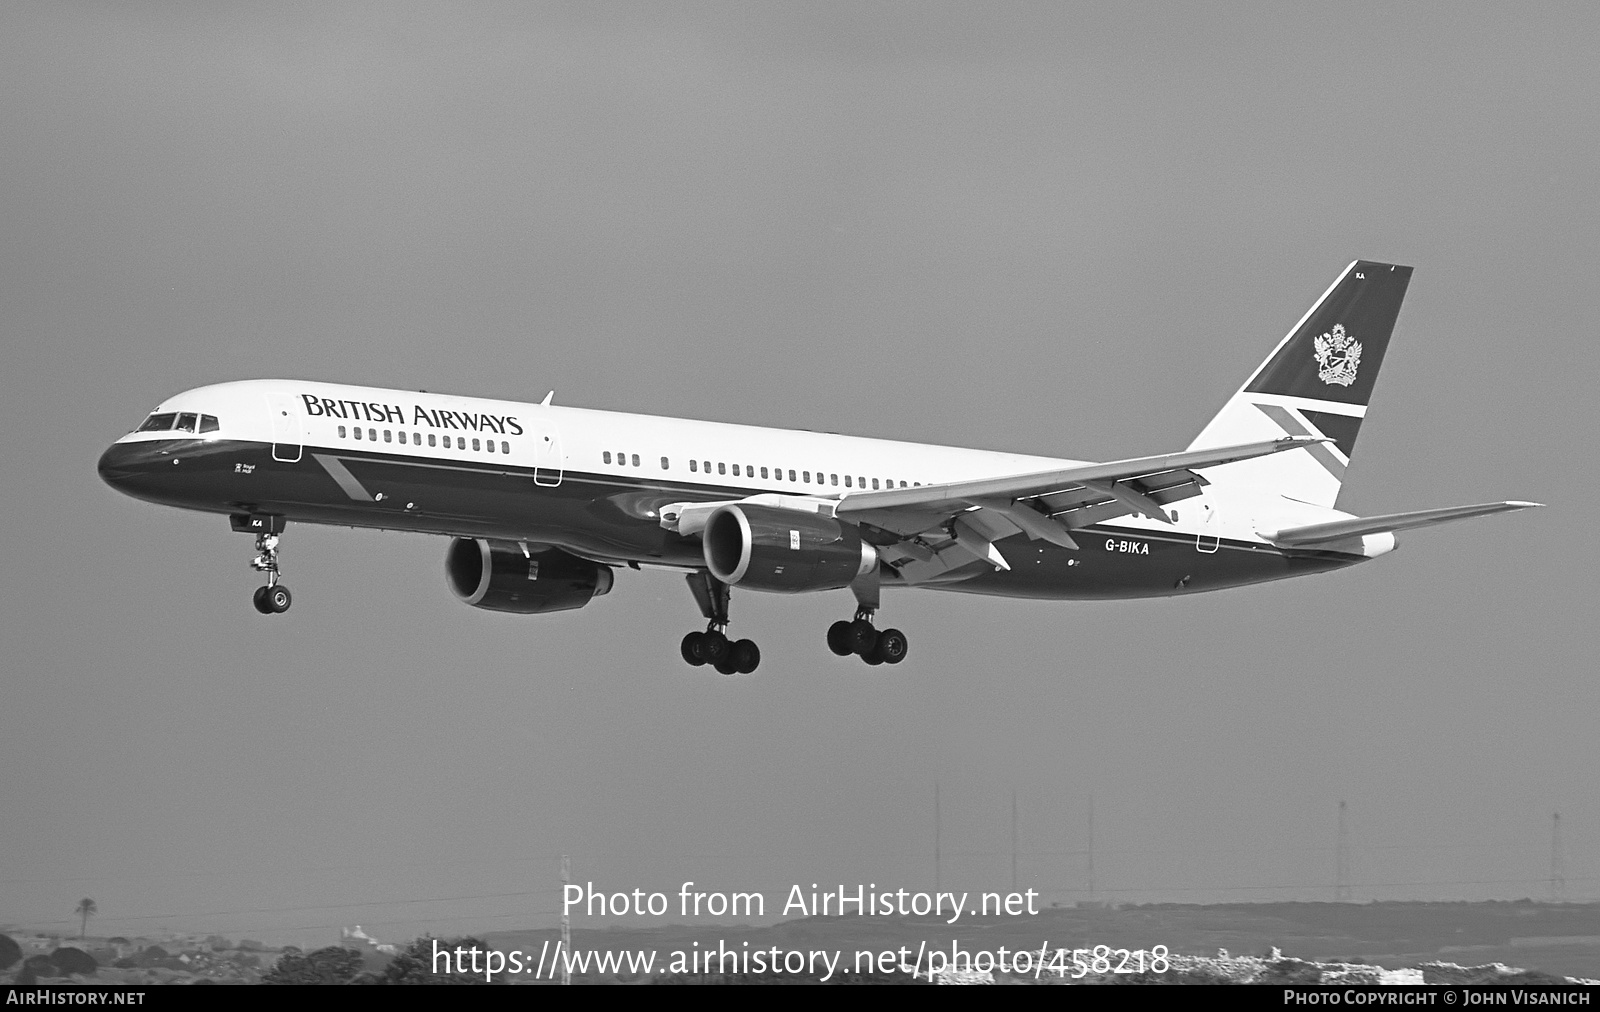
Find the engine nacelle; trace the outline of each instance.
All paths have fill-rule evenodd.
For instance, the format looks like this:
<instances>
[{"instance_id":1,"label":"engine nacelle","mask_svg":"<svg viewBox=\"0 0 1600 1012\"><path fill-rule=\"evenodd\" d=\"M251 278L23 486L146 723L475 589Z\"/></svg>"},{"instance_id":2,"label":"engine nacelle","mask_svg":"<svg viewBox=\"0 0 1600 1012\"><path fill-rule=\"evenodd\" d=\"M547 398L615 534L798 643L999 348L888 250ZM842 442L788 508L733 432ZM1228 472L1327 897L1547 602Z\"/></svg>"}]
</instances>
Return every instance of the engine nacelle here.
<instances>
[{"instance_id":1,"label":"engine nacelle","mask_svg":"<svg viewBox=\"0 0 1600 1012\"><path fill-rule=\"evenodd\" d=\"M577 557L554 547L527 554L515 543L459 538L453 540L447 552L446 568L447 582L457 598L472 606L501 612L530 614L578 609L613 588L613 574L610 567Z\"/></svg>"},{"instance_id":2,"label":"engine nacelle","mask_svg":"<svg viewBox=\"0 0 1600 1012\"><path fill-rule=\"evenodd\" d=\"M862 540L858 527L818 514L750 504L731 504L716 509L707 520L702 536L705 562L712 575L721 582L765 591L794 593L842 588L878 565L876 549Z\"/></svg>"}]
</instances>

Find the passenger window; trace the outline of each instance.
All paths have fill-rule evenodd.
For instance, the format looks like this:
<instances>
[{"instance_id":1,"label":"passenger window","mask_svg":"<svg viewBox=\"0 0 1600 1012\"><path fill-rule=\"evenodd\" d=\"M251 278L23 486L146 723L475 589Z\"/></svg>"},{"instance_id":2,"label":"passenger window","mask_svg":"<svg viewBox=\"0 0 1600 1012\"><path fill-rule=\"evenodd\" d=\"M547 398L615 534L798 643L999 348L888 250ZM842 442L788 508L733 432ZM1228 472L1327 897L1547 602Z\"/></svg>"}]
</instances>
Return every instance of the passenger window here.
<instances>
[{"instance_id":1,"label":"passenger window","mask_svg":"<svg viewBox=\"0 0 1600 1012\"><path fill-rule=\"evenodd\" d=\"M216 416L208 415L201 415L199 431L202 433L219 431L219 423Z\"/></svg>"},{"instance_id":2,"label":"passenger window","mask_svg":"<svg viewBox=\"0 0 1600 1012\"><path fill-rule=\"evenodd\" d=\"M384 442L392 442L392 435L391 430L384 430Z\"/></svg>"},{"instance_id":3,"label":"passenger window","mask_svg":"<svg viewBox=\"0 0 1600 1012\"><path fill-rule=\"evenodd\" d=\"M175 431L195 432L197 421L197 415L194 413L182 413L178 415L176 423L174 427Z\"/></svg>"},{"instance_id":4,"label":"passenger window","mask_svg":"<svg viewBox=\"0 0 1600 1012\"><path fill-rule=\"evenodd\" d=\"M172 428L173 423L176 417L175 413L151 414L136 431L142 432L153 431L166 431Z\"/></svg>"},{"instance_id":5,"label":"passenger window","mask_svg":"<svg viewBox=\"0 0 1600 1012\"><path fill-rule=\"evenodd\" d=\"M353 431L353 435L356 440L362 440L362 431L359 427L355 427Z\"/></svg>"},{"instance_id":6,"label":"passenger window","mask_svg":"<svg viewBox=\"0 0 1600 1012\"><path fill-rule=\"evenodd\" d=\"M660 458L661 466L662 470L669 470L669 461L668 457L664 456Z\"/></svg>"},{"instance_id":7,"label":"passenger window","mask_svg":"<svg viewBox=\"0 0 1600 1012\"><path fill-rule=\"evenodd\" d=\"M616 455L616 463L619 465L626 465L626 454L619 451Z\"/></svg>"},{"instance_id":8,"label":"passenger window","mask_svg":"<svg viewBox=\"0 0 1600 1012\"><path fill-rule=\"evenodd\" d=\"M420 434L414 432L412 435L412 443L418 446L422 445L422 440Z\"/></svg>"},{"instance_id":9,"label":"passenger window","mask_svg":"<svg viewBox=\"0 0 1600 1012\"><path fill-rule=\"evenodd\" d=\"M631 462L632 466L636 467L641 466L640 458L638 454L631 454Z\"/></svg>"},{"instance_id":10,"label":"passenger window","mask_svg":"<svg viewBox=\"0 0 1600 1012\"><path fill-rule=\"evenodd\" d=\"M689 466L691 472L698 472L698 461L691 459Z\"/></svg>"},{"instance_id":11,"label":"passenger window","mask_svg":"<svg viewBox=\"0 0 1600 1012\"><path fill-rule=\"evenodd\" d=\"M852 487L852 481L851 476L847 475L845 477L845 487Z\"/></svg>"},{"instance_id":12,"label":"passenger window","mask_svg":"<svg viewBox=\"0 0 1600 1012\"><path fill-rule=\"evenodd\" d=\"M509 443L506 441L501 441L500 445L502 454L509 454Z\"/></svg>"},{"instance_id":13,"label":"passenger window","mask_svg":"<svg viewBox=\"0 0 1600 1012\"><path fill-rule=\"evenodd\" d=\"M466 450L466 441L465 437L456 437L457 448L461 450Z\"/></svg>"},{"instance_id":14,"label":"passenger window","mask_svg":"<svg viewBox=\"0 0 1600 1012\"><path fill-rule=\"evenodd\" d=\"M403 430L398 432L398 440L401 444L405 444L407 441L407 435Z\"/></svg>"},{"instance_id":15,"label":"passenger window","mask_svg":"<svg viewBox=\"0 0 1600 1012\"><path fill-rule=\"evenodd\" d=\"M376 441L377 437L376 430L372 428L368 428L368 438L372 441Z\"/></svg>"},{"instance_id":16,"label":"passenger window","mask_svg":"<svg viewBox=\"0 0 1600 1012\"><path fill-rule=\"evenodd\" d=\"M866 488L867 481L865 477L858 476L858 487L862 488Z\"/></svg>"},{"instance_id":17,"label":"passenger window","mask_svg":"<svg viewBox=\"0 0 1600 1012\"><path fill-rule=\"evenodd\" d=\"M477 452L480 448L480 440L477 438L473 438L471 441L473 451Z\"/></svg>"},{"instance_id":18,"label":"passenger window","mask_svg":"<svg viewBox=\"0 0 1600 1012\"><path fill-rule=\"evenodd\" d=\"M831 482L832 485L837 486L839 483L839 478L837 474L830 474Z\"/></svg>"},{"instance_id":19,"label":"passenger window","mask_svg":"<svg viewBox=\"0 0 1600 1012\"><path fill-rule=\"evenodd\" d=\"M807 471L803 471L803 479L805 483L810 483L811 479L811 472Z\"/></svg>"},{"instance_id":20,"label":"passenger window","mask_svg":"<svg viewBox=\"0 0 1600 1012\"><path fill-rule=\"evenodd\" d=\"M710 474L712 465L710 461L705 461L703 465L704 472Z\"/></svg>"},{"instance_id":21,"label":"passenger window","mask_svg":"<svg viewBox=\"0 0 1600 1012\"><path fill-rule=\"evenodd\" d=\"M876 491L879 487L879 479L873 477L872 482L872 489Z\"/></svg>"},{"instance_id":22,"label":"passenger window","mask_svg":"<svg viewBox=\"0 0 1600 1012\"><path fill-rule=\"evenodd\" d=\"M428 437L428 445L431 447L436 445L436 434L430 433Z\"/></svg>"},{"instance_id":23,"label":"passenger window","mask_svg":"<svg viewBox=\"0 0 1600 1012\"><path fill-rule=\"evenodd\" d=\"M490 453L495 453L495 441L491 440L485 440L485 450Z\"/></svg>"},{"instance_id":24,"label":"passenger window","mask_svg":"<svg viewBox=\"0 0 1600 1012\"><path fill-rule=\"evenodd\" d=\"M793 470L789 470L788 475L788 479L791 483L796 481L796 472Z\"/></svg>"},{"instance_id":25,"label":"passenger window","mask_svg":"<svg viewBox=\"0 0 1600 1012\"><path fill-rule=\"evenodd\" d=\"M337 431L339 438L347 438L347 432L346 427L341 425L337 427Z\"/></svg>"},{"instance_id":26,"label":"passenger window","mask_svg":"<svg viewBox=\"0 0 1600 1012\"><path fill-rule=\"evenodd\" d=\"M734 476L740 476L740 466L736 463L732 465L732 472Z\"/></svg>"},{"instance_id":27,"label":"passenger window","mask_svg":"<svg viewBox=\"0 0 1600 1012\"><path fill-rule=\"evenodd\" d=\"M761 476L764 480L768 478L768 467L761 467Z\"/></svg>"},{"instance_id":28,"label":"passenger window","mask_svg":"<svg viewBox=\"0 0 1600 1012\"><path fill-rule=\"evenodd\" d=\"M726 474L726 467L725 463L719 462L717 466L718 470L718 474Z\"/></svg>"},{"instance_id":29,"label":"passenger window","mask_svg":"<svg viewBox=\"0 0 1600 1012\"><path fill-rule=\"evenodd\" d=\"M608 464L612 464L612 455L610 451L603 451L603 463Z\"/></svg>"}]
</instances>

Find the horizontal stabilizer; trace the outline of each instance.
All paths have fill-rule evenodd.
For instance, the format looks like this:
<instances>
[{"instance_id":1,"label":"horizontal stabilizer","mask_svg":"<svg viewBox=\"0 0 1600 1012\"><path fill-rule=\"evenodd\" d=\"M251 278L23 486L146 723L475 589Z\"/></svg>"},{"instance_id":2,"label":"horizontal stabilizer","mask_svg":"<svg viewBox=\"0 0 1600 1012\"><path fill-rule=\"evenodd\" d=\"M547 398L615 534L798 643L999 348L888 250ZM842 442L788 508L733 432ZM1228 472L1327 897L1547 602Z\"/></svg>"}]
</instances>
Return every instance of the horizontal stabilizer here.
<instances>
[{"instance_id":1,"label":"horizontal stabilizer","mask_svg":"<svg viewBox=\"0 0 1600 1012\"><path fill-rule=\"evenodd\" d=\"M1543 506L1539 503L1517 501L1503 502L1435 509L1344 520L1280 530L1260 532L1262 537L1280 547L1309 547L1341 539L1418 528L1467 518Z\"/></svg>"}]
</instances>

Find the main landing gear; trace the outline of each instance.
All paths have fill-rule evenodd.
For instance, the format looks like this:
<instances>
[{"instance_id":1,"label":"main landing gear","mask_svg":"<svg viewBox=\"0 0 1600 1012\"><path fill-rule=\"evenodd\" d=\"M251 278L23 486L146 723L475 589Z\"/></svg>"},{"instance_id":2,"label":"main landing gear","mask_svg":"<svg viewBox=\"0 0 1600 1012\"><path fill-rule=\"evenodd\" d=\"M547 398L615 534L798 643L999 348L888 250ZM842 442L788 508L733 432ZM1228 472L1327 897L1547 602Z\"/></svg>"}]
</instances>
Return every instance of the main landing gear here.
<instances>
[{"instance_id":1,"label":"main landing gear","mask_svg":"<svg viewBox=\"0 0 1600 1012\"><path fill-rule=\"evenodd\" d=\"M874 609L863 606L857 609L854 619L835 622L828 628L827 641L830 651L839 656L859 655L868 665L897 664L904 660L908 652L908 638L898 629L877 630L872 623Z\"/></svg>"},{"instance_id":2,"label":"main landing gear","mask_svg":"<svg viewBox=\"0 0 1600 1012\"><path fill-rule=\"evenodd\" d=\"M683 659L692 666L712 665L719 673L726 675L753 673L759 665L761 656L759 648L751 639L733 641L728 638L730 587L716 580L705 571L688 574L687 583L708 622L705 632L692 631L683 638L680 649Z\"/></svg>"},{"instance_id":3,"label":"main landing gear","mask_svg":"<svg viewBox=\"0 0 1600 1012\"><path fill-rule=\"evenodd\" d=\"M280 583L280 574L277 554L278 550L279 535L275 533L262 533L255 538L257 555L250 563L252 568L266 574L268 583L254 592L253 603L257 611L263 614L276 614L286 612L292 604L292 597L287 587Z\"/></svg>"}]
</instances>

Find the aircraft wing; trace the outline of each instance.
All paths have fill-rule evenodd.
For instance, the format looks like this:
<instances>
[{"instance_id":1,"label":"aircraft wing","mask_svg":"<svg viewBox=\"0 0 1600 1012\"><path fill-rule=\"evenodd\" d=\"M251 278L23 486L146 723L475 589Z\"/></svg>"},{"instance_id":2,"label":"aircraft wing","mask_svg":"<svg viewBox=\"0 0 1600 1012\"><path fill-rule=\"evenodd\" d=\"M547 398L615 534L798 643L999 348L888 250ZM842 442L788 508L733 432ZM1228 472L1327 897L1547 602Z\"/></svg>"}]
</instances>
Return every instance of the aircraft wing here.
<instances>
[{"instance_id":1,"label":"aircraft wing","mask_svg":"<svg viewBox=\"0 0 1600 1012\"><path fill-rule=\"evenodd\" d=\"M1370 534L1387 533L1433 525L1471 517L1538 507L1544 504L1522 501L1521 500L1408 512L1344 520L1272 531L1260 531L1261 536L1275 545L1288 548L1311 548L1336 540Z\"/></svg>"},{"instance_id":2,"label":"aircraft wing","mask_svg":"<svg viewBox=\"0 0 1600 1012\"><path fill-rule=\"evenodd\" d=\"M1196 470L1310 446L1328 441L1319 437L1286 437L1275 440L1102 463L1083 464L1051 471L849 494L839 501L834 515L863 525L882 554L910 582L920 582L980 560L1002 569L1010 568L994 543L1018 533L1076 550L1071 530L1135 512L1171 524L1164 505L1200 494L1207 481Z\"/></svg>"}]
</instances>

